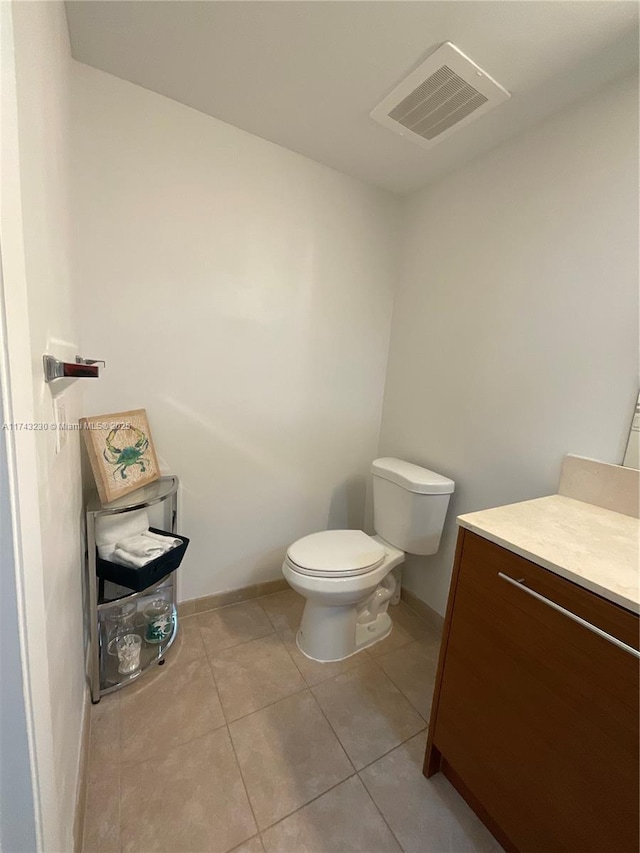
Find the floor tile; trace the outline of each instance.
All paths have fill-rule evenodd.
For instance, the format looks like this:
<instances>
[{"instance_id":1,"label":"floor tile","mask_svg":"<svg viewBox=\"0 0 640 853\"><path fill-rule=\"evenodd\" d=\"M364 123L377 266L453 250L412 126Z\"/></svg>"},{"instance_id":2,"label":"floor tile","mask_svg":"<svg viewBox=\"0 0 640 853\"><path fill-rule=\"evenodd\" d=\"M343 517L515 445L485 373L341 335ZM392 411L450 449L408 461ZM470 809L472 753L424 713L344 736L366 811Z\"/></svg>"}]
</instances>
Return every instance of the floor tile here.
<instances>
[{"instance_id":1,"label":"floor tile","mask_svg":"<svg viewBox=\"0 0 640 853\"><path fill-rule=\"evenodd\" d=\"M465 853L471 851L490 853L501 850L500 846L441 773L427 780L422 774L426 737L424 731L359 773L360 777L406 853Z\"/></svg>"},{"instance_id":2,"label":"floor tile","mask_svg":"<svg viewBox=\"0 0 640 853\"><path fill-rule=\"evenodd\" d=\"M356 768L363 767L424 728L424 721L383 671L372 661L316 686L312 690L326 716Z\"/></svg>"},{"instance_id":3,"label":"floor tile","mask_svg":"<svg viewBox=\"0 0 640 853\"><path fill-rule=\"evenodd\" d=\"M82 847L83 853L120 853L120 816L119 809L120 773L120 692L103 696L99 703L90 706L90 731L86 773L86 793Z\"/></svg>"},{"instance_id":4,"label":"floor tile","mask_svg":"<svg viewBox=\"0 0 640 853\"><path fill-rule=\"evenodd\" d=\"M289 589L285 591L266 596L260 599L260 603L277 631L298 631L304 607L305 599L293 590Z\"/></svg>"},{"instance_id":5,"label":"floor tile","mask_svg":"<svg viewBox=\"0 0 640 853\"><path fill-rule=\"evenodd\" d=\"M388 611L393 613L395 617L395 621L403 627L415 639L420 639L425 635L429 635L435 637L440 638L440 634L421 616L405 603L401 601L397 606L392 606Z\"/></svg>"},{"instance_id":6,"label":"floor tile","mask_svg":"<svg viewBox=\"0 0 640 853\"><path fill-rule=\"evenodd\" d=\"M279 632L280 637L305 680L308 685L312 686L354 668L369 660L368 656L361 652L340 661L324 663L312 660L301 652L296 643L296 632L289 630Z\"/></svg>"},{"instance_id":7,"label":"floor tile","mask_svg":"<svg viewBox=\"0 0 640 853\"><path fill-rule=\"evenodd\" d=\"M122 769L121 795L122 853L224 853L256 834L256 828L227 730L223 728L163 753L154 759Z\"/></svg>"},{"instance_id":8,"label":"floor tile","mask_svg":"<svg viewBox=\"0 0 640 853\"><path fill-rule=\"evenodd\" d=\"M401 601L399 604L388 608L388 614L391 618L393 625L391 633L384 639L367 649L368 654L372 657L376 658L382 655L407 645L413 641L422 639L428 631L426 624Z\"/></svg>"},{"instance_id":9,"label":"floor tile","mask_svg":"<svg viewBox=\"0 0 640 853\"><path fill-rule=\"evenodd\" d=\"M120 740L122 760L126 762L142 761L153 755L161 754L168 748L187 741L220 727L225 721L209 664L206 658L159 668L157 677L150 681L141 680L123 690L120 705L121 733Z\"/></svg>"},{"instance_id":10,"label":"floor tile","mask_svg":"<svg viewBox=\"0 0 640 853\"><path fill-rule=\"evenodd\" d=\"M387 674L425 720L429 720L437 667L439 650L439 639L435 637L431 644L424 642L414 642L404 647L376 659L378 664Z\"/></svg>"},{"instance_id":11,"label":"floor tile","mask_svg":"<svg viewBox=\"0 0 640 853\"><path fill-rule=\"evenodd\" d=\"M274 629L265 612L257 601L248 601L242 603L228 606L212 611L200 614L196 617L200 627L202 638L208 655L214 655L226 649L273 633Z\"/></svg>"},{"instance_id":12,"label":"floor tile","mask_svg":"<svg viewBox=\"0 0 640 853\"><path fill-rule=\"evenodd\" d=\"M120 820L120 766L115 762L100 767L96 766L97 772L91 773L87 781L87 786L82 847L82 853L121 853Z\"/></svg>"},{"instance_id":13,"label":"floor tile","mask_svg":"<svg viewBox=\"0 0 640 853\"><path fill-rule=\"evenodd\" d=\"M320 795L353 773L352 766L310 692L304 691L230 724L229 728L245 783L259 827L263 829Z\"/></svg>"},{"instance_id":14,"label":"floor tile","mask_svg":"<svg viewBox=\"0 0 640 853\"><path fill-rule=\"evenodd\" d=\"M89 778L95 768L97 773L106 765L119 763L120 731L120 703L121 695L119 691L102 697L98 703L90 706L90 730L88 760L87 764Z\"/></svg>"},{"instance_id":15,"label":"floor tile","mask_svg":"<svg viewBox=\"0 0 640 853\"><path fill-rule=\"evenodd\" d=\"M263 841L267 853L327 853L331 851L349 851L355 853L398 853L401 849L357 776L348 779L300 810L264 832Z\"/></svg>"},{"instance_id":16,"label":"floor tile","mask_svg":"<svg viewBox=\"0 0 640 853\"><path fill-rule=\"evenodd\" d=\"M233 720L259 709L305 688L305 683L278 636L272 635L240 645L222 652L209 658L227 720Z\"/></svg>"},{"instance_id":17,"label":"floor tile","mask_svg":"<svg viewBox=\"0 0 640 853\"><path fill-rule=\"evenodd\" d=\"M167 658L177 656L179 653L182 664L205 656L205 649L196 615L179 619L178 633L173 645L167 654Z\"/></svg>"},{"instance_id":18,"label":"floor tile","mask_svg":"<svg viewBox=\"0 0 640 853\"><path fill-rule=\"evenodd\" d=\"M122 689L117 695L125 696L138 689L142 684L149 685L157 679L164 680L167 670L182 667L191 661L204 658L206 654L200 634L200 630L195 616L179 619L178 633L173 643L164 655L164 663L160 665L155 664L143 673L141 677L130 685Z\"/></svg>"}]
</instances>

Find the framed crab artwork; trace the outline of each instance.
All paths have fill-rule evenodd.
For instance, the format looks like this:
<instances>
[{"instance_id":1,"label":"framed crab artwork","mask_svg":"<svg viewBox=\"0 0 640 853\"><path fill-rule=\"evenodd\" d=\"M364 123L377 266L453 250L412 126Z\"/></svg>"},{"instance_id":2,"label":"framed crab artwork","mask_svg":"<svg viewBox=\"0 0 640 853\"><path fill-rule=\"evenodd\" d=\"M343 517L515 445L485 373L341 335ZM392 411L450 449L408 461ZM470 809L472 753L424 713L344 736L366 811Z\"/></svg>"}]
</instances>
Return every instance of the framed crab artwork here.
<instances>
[{"instance_id":1,"label":"framed crab artwork","mask_svg":"<svg viewBox=\"0 0 640 853\"><path fill-rule=\"evenodd\" d=\"M79 422L101 502L108 503L158 479L160 475L159 465L154 449L145 409L129 411L81 418Z\"/></svg>"}]
</instances>

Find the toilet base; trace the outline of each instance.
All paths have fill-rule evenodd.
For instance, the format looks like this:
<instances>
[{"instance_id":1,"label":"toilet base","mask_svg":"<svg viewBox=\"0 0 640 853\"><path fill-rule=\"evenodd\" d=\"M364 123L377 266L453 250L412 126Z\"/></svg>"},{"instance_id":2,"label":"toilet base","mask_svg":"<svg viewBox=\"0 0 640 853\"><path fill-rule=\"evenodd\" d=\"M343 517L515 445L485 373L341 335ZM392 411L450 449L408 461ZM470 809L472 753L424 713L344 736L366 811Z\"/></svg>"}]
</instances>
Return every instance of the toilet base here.
<instances>
[{"instance_id":1,"label":"toilet base","mask_svg":"<svg viewBox=\"0 0 640 853\"><path fill-rule=\"evenodd\" d=\"M343 660L384 639L392 632L392 620L386 612L380 613L375 620L364 624L357 623L355 610L351 608L321 608L325 612L321 614L313 607L308 606L312 603L307 601L300 629L296 636L296 643L300 651L309 659L323 663ZM332 622L332 630L327 631L328 622ZM327 610L333 611L329 620Z\"/></svg>"},{"instance_id":2,"label":"toilet base","mask_svg":"<svg viewBox=\"0 0 640 853\"><path fill-rule=\"evenodd\" d=\"M374 623L361 624L357 624L356 629L356 640L357 652L384 639L391 633L392 627L392 621L387 612L379 614Z\"/></svg>"}]
</instances>

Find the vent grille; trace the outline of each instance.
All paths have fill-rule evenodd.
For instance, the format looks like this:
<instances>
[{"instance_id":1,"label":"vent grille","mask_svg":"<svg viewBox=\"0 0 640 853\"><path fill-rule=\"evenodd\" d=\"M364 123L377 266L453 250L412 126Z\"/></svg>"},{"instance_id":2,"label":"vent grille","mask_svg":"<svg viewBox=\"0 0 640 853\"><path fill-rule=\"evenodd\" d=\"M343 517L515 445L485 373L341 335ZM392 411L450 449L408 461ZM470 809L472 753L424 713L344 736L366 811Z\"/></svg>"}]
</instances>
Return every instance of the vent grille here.
<instances>
[{"instance_id":1,"label":"vent grille","mask_svg":"<svg viewBox=\"0 0 640 853\"><path fill-rule=\"evenodd\" d=\"M377 121L425 147L439 141L439 137L462 123L466 123L510 97L509 93L450 43L446 43L433 54L372 111L371 116Z\"/></svg>"},{"instance_id":2,"label":"vent grille","mask_svg":"<svg viewBox=\"0 0 640 853\"><path fill-rule=\"evenodd\" d=\"M432 75L420 86L396 106L389 114L392 119L426 139L430 140L486 103L489 100L448 67L444 66Z\"/></svg>"}]
</instances>

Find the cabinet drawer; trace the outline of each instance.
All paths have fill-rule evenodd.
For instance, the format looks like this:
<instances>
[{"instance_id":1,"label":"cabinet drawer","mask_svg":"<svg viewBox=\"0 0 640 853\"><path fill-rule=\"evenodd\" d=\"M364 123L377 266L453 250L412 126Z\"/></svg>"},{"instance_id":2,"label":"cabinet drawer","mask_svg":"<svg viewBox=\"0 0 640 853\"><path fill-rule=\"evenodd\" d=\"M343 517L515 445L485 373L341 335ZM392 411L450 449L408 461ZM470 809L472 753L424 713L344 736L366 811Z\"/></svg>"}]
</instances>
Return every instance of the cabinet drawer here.
<instances>
[{"instance_id":1,"label":"cabinet drawer","mask_svg":"<svg viewBox=\"0 0 640 853\"><path fill-rule=\"evenodd\" d=\"M500 576L523 580L529 588L632 647L638 647L638 618L633 614L467 531L462 532L462 551L441 680L433 742L445 760L518 851L553 851L638 851L638 659Z\"/></svg>"}]
</instances>

